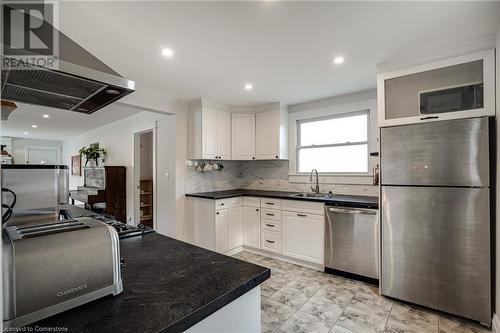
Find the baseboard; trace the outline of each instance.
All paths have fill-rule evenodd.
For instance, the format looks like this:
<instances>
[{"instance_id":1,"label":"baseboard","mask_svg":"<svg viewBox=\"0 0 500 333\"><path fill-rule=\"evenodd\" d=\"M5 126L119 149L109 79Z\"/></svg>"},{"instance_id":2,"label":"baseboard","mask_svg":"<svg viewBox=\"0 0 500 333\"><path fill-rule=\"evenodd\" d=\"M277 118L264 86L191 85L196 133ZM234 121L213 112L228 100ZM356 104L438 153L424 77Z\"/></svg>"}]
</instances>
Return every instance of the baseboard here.
<instances>
[{"instance_id":1,"label":"baseboard","mask_svg":"<svg viewBox=\"0 0 500 333\"><path fill-rule=\"evenodd\" d=\"M243 251L243 247L241 246L238 247L223 253L224 254L228 256L232 256L242 251Z\"/></svg>"},{"instance_id":2,"label":"baseboard","mask_svg":"<svg viewBox=\"0 0 500 333\"><path fill-rule=\"evenodd\" d=\"M308 262L298 259L287 257L280 254L275 253L267 251L246 246L243 246L243 250L256 254L275 259L298 265L307 268L315 270L322 271L324 270L324 266L317 264Z\"/></svg>"},{"instance_id":3,"label":"baseboard","mask_svg":"<svg viewBox=\"0 0 500 333\"><path fill-rule=\"evenodd\" d=\"M491 329L493 333L500 333L500 318L495 314L494 313L492 320L492 322Z\"/></svg>"}]
</instances>

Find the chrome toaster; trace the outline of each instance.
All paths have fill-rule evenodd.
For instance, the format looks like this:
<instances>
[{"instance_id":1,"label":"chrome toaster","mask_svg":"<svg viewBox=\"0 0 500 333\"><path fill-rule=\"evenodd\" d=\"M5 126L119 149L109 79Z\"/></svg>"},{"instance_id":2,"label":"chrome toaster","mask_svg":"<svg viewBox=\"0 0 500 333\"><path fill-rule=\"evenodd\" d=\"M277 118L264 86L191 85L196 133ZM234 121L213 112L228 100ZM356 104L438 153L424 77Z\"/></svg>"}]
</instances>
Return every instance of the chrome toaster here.
<instances>
[{"instance_id":1,"label":"chrome toaster","mask_svg":"<svg viewBox=\"0 0 500 333\"><path fill-rule=\"evenodd\" d=\"M119 238L114 228L92 218L85 217L76 219L47 223L26 224L4 227L2 234L3 242L3 327L20 327L105 296L119 294L123 289L121 275L119 245Z\"/></svg>"}]
</instances>

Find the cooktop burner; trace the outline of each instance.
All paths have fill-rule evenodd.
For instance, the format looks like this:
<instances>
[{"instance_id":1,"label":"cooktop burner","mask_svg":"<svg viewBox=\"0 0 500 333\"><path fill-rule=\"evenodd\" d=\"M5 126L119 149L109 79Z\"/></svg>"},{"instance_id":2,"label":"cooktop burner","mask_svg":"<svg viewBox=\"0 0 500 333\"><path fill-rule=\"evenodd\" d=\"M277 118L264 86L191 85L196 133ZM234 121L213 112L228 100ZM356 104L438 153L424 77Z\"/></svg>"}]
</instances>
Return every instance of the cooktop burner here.
<instances>
[{"instance_id":1,"label":"cooktop burner","mask_svg":"<svg viewBox=\"0 0 500 333\"><path fill-rule=\"evenodd\" d=\"M138 226L134 226L127 224L121 222L114 219L114 217L107 215L100 215L96 214L96 215L89 214L85 217L91 217L102 222L107 224L115 228L118 234L121 239L130 237L139 236L149 233L154 232L154 231L151 227L140 224Z\"/></svg>"}]
</instances>

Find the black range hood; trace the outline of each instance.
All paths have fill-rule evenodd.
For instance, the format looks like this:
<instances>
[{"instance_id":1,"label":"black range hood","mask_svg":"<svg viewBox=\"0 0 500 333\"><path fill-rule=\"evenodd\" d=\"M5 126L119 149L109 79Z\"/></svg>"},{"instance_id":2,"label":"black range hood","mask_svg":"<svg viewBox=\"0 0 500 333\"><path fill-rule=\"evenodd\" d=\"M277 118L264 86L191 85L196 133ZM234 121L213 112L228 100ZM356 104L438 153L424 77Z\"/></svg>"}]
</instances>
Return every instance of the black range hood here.
<instances>
[{"instance_id":1,"label":"black range hood","mask_svg":"<svg viewBox=\"0 0 500 333\"><path fill-rule=\"evenodd\" d=\"M67 36L53 27L50 23L43 21L48 33L53 33L52 29L55 29L59 47L57 66L51 68L24 62L19 62L15 58L2 54L2 66L0 82L1 88L1 98L5 100L45 106L90 114L111 103L133 92L135 88L134 81L126 79L91 54ZM35 52L32 56L39 56Z\"/></svg>"}]
</instances>

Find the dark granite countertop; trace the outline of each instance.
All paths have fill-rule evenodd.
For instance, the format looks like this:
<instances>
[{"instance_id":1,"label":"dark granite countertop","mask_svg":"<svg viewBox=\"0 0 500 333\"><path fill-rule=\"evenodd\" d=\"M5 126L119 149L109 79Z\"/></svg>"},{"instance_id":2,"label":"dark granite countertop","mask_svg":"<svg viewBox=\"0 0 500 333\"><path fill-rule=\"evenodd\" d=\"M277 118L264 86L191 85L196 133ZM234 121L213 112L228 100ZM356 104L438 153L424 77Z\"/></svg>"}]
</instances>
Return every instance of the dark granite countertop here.
<instances>
[{"instance_id":1,"label":"dark granite countertop","mask_svg":"<svg viewBox=\"0 0 500 333\"><path fill-rule=\"evenodd\" d=\"M208 192L192 193L186 194L186 196L210 199L215 199L213 200L235 197L241 196L264 197L292 200L299 200L319 202L323 202L328 205L370 208L378 208L378 204L379 202L378 197L368 196L344 195L334 195L329 197L321 198L291 196L299 192L262 190L239 189L229 190Z\"/></svg>"},{"instance_id":2,"label":"dark granite countertop","mask_svg":"<svg viewBox=\"0 0 500 333\"><path fill-rule=\"evenodd\" d=\"M67 327L69 332L121 332L181 332L194 325L265 281L271 276L269 269L185 243L156 233L120 240L121 255L124 259L126 266L122 270L124 291L116 296L108 296L35 323L30 326L49 327Z\"/></svg>"}]
</instances>

